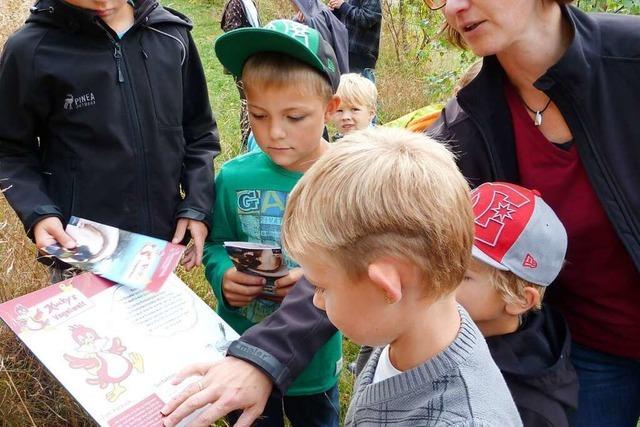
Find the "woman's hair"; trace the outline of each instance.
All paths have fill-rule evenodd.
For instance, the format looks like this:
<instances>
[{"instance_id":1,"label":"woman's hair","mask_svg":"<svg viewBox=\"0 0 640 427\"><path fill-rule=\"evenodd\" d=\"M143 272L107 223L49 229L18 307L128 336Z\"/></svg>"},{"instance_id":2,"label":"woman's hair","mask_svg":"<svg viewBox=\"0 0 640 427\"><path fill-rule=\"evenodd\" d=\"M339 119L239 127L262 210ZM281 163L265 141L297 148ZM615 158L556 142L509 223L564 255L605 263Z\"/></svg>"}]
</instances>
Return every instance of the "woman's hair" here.
<instances>
[{"instance_id":1,"label":"woman's hair","mask_svg":"<svg viewBox=\"0 0 640 427\"><path fill-rule=\"evenodd\" d=\"M444 35L445 39L455 46L465 50L467 47L463 39L461 34L453 28L445 21L445 22L440 32ZM553 0L561 5L565 5L570 3L574 0Z\"/></svg>"}]
</instances>

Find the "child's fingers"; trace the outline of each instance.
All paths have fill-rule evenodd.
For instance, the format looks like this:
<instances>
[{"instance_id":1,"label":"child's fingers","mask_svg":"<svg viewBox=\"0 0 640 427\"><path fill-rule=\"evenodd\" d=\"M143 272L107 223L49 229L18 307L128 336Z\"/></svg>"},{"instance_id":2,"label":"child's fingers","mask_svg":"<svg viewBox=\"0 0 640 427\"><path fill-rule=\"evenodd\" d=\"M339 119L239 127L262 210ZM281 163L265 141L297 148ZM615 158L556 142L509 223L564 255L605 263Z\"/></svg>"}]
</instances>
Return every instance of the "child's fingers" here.
<instances>
[{"instance_id":1,"label":"child's fingers","mask_svg":"<svg viewBox=\"0 0 640 427\"><path fill-rule=\"evenodd\" d=\"M239 284L245 285L262 286L265 284L266 280L262 277L248 274L240 272L235 269L229 269L225 275L229 280Z\"/></svg>"},{"instance_id":2,"label":"child's fingers","mask_svg":"<svg viewBox=\"0 0 640 427\"><path fill-rule=\"evenodd\" d=\"M188 223L188 219L180 218L177 223L175 232L171 242L174 244L179 244L184 238Z\"/></svg>"}]
</instances>

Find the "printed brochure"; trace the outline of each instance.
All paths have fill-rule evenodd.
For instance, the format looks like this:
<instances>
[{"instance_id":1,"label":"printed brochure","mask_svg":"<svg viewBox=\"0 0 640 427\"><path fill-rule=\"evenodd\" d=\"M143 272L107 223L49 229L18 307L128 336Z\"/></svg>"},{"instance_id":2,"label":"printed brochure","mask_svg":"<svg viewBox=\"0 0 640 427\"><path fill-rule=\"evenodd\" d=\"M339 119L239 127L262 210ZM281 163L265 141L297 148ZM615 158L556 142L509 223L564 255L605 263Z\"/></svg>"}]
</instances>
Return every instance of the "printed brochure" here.
<instances>
[{"instance_id":1,"label":"printed brochure","mask_svg":"<svg viewBox=\"0 0 640 427\"><path fill-rule=\"evenodd\" d=\"M244 242L224 242L224 246L229 256L237 270L246 273L261 276L266 278L266 283L263 288L263 294L267 296L275 295L276 286L275 282L278 278L286 276L289 272L285 262L281 247L276 245L270 245L258 243Z\"/></svg>"},{"instance_id":2,"label":"printed brochure","mask_svg":"<svg viewBox=\"0 0 640 427\"><path fill-rule=\"evenodd\" d=\"M110 427L158 427L162 425L160 410L167 401L196 377L176 386L171 385L170 381L176 373L190 363L214 361L223 357L230 342L239 336L232 329L175 275L171 274L160 290L156 292L135 289L110 282L90 272L0 304L0 317L100 425Z\"/></svg>"},{"instance_id":3,"label":"printed brochure","mask_svg":"<svg viewBox=\"0 0 640 427\"><path fill-rule=\"evenodd\" d=\"M159 239L118 229L114 227L77 217L71 217L65 231L78 243L76 248L69 250L57 244L44 248L45 252L58 258L62 261L80 269L85 270L123 285L138 289L146 288L151 291L157 291L177 266L185 247L167 242Z\"/></svg>"}]
</instances>

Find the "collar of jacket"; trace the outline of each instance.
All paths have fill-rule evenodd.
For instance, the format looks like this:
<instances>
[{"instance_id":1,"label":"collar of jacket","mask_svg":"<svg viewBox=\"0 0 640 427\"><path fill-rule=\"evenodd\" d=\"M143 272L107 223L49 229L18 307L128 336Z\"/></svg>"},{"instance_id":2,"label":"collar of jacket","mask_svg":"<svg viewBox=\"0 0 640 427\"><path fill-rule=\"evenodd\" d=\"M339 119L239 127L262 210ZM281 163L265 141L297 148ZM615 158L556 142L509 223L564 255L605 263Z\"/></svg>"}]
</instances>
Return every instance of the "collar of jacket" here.
<instances>
[{"instance_id":1,"label":"collar of jacket","mask_svg":"<svg viewBox=\"0 0 640 427\"><path fill-rule=\"evenodd\" d=\"M492 160L495 179L500 179L517 182L518 174L511 116L503 89L506 76L496 56L484 57L482 69L477 77L458 93L457 101L462 109L448 108L446 120L450 127L464 120L471 120L480 132ZM558 62L534 83L535 87L543 91L553 99L559 87L565 93L570 92L574 99L589 93L589 83L591 79L592 68L590 64L598 54L600 47L599 33L594 22L587 14L572 6L565 6L563 10L563 16L570 24L573 31L573 39L567 50Z\"/></svg>"},{"instance_id":2,"label":"collar of jacket","mask_svg":"<svg viewBox=\"0 0 640 427\"><path fill-rule=\"evenodd\" d=\"M94 34L103 34L107 26L95 15L85 9L76 7L62 0L40 0L30 9L31 13L26 22L35 23L61 28L73 33ZM134 7L134 24L132 28L143 25L152 25L162 23L171 23L183 25L189 28L193 27L191 21L182 14L164 9L156 0L137 0Z\"/></svg>"}]
</instances>

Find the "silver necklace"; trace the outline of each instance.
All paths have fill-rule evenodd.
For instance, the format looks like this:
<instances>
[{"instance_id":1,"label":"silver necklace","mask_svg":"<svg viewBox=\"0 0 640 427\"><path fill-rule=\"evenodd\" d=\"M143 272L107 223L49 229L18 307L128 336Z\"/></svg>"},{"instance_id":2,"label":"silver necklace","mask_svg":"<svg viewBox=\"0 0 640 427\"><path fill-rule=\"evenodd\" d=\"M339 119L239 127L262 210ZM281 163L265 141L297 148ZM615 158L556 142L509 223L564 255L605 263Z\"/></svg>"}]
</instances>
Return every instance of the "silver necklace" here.
<instances>
[{"instance_id":1,"label":"silver necklace","mask_svg":"<svg viewBox=\"0 0 640 427\"><path fill-rule=\"evenodd\" d=\"M551 102L551 98L550 97L543 109L539 110L535 110L529 107L522 97L521 99L524 105L529 111L535 114L534 122L535 126L539 126L542 124L543 118L543 114L547 109L549 106Z\"/></svg>"}]
</instances>

